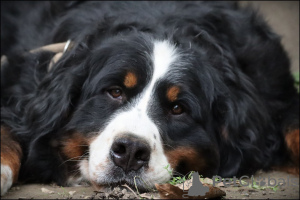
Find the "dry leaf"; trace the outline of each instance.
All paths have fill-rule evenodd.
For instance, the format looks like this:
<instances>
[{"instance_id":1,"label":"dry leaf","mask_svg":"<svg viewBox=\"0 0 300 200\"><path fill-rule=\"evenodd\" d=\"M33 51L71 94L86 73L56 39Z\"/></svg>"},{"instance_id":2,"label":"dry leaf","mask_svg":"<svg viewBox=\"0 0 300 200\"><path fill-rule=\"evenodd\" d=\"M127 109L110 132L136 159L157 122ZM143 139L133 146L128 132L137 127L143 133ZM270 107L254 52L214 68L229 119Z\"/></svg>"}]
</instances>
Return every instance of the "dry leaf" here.
<instances>
[{"instance_id":1,"label":"dry leaf","mask_svg":"<svg viewBox=\"0 0 300 200\"><path fill-rule=\"evenodd\" d=\"M184 191L178 187L168 183L166 184L155 184L156 187L159 193L161 199L208 199L220 197L224 196L227 194L225 192L218 188L206 183L203 184L204 187L208 187L209 191L203 196L188 196L188 190L184 190Z\"/></svg>"},{"instance_id":2,"label":"dry leaf","mask_svg":"<svg viewBox=\"0 0 300 200\"><path fill-rule=\"evenodd\" d=\"M151 195L146 193L143 193L139 195L140 197L148 199L158 199L156 198Z\"/></svg>"},{"instance_id":3,"label":"dry leaf","mask_svg":"<svg viewBox=\"0 0 300 200\"><path fill-rule=\"evenodd\" d=\"M182 189L181 189L176 186L172 185L168 183L166 184L155 184L155 186L158 191L161 198L162 199L182 199L183 194L184 194Z\"/></svg>"},{"instance_id":4,"label":"dry leaf","mask_svg":"<svg viewBox=\"0 0 300 200\"><path fill-rule=\"evenodd\" d=\"M178 187L182 190L185 189L183 190L188 190L192 185L192 179L188 180L187 180L182 184L183 183L174 185Z\"/></svg>"},{"instance_id":5,"label":"dry leaf","mask_svg":"<svg viewBox=\"0 0 300 200\"><path fill-rule=\"evenodd\" d=\"M211 184L213 184L213 180L209 178L204 178L202 182L204 184L205 183L213 185Z\"/></svg>"}]
</instances>

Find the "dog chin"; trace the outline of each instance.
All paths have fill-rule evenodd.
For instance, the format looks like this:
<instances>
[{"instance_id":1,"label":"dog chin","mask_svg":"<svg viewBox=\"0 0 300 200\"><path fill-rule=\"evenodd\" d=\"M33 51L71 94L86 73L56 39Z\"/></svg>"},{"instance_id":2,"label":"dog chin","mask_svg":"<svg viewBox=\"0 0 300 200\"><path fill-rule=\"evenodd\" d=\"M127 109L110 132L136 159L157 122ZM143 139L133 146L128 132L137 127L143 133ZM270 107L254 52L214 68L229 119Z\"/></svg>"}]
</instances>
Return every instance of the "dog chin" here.
<instances>
[{"instance_id":1,"label":"dog chin","mask_svg":"<svg viewBox=\"0 0 300 200\"><path fill-rule=\"evenodd\" d=\"M89 166L89 162L86 160L80 162L80 169L82 177L81 181L84 180L88 180L96 189L100 189L122 185L126 185L132 188L139 188L139 192L145 191L149 191L155 187L155 183L163 183L167 182L170 178L170 176L167 172L165 173L162 172L156 176L151 173L147 174L148 169L145 167L143 167L137 171L130 171L126 173L119 167L113 165L107 166L106 170L100 171L93 171Z\"/></svg>"}]
</instances>

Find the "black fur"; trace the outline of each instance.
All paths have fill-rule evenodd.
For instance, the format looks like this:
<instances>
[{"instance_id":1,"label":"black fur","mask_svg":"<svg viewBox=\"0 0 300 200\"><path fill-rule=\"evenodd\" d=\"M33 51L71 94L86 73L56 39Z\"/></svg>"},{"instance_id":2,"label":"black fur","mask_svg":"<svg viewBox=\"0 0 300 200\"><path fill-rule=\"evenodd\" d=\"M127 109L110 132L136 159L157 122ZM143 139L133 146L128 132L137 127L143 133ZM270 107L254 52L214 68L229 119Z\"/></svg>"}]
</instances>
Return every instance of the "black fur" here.
<instances>
[{"instance_id":1,"label":"black fur","mask_svg":"<svg viewBox=\"0 0 300 200\"><path fill-rule=\"evenodd\" d=\"M205 157L210 167L199 173L210 176L217 174L226 177L252 173L259 169L268 169L272 166L287 163L288 156L284 141L284 132L290 127L299 128L299 98L289 70L289 60L279 38L256 12L249 8L239 8L237 3L213 2L200 2L67 2L62 5L55 2L22 2L22 6L14 3L1 2L1 55L7 55L9 61L1 67L1 123L11 128L13 133L18 137L24 152L20 178L43 182L55 181L63 185L69 168L63 163L63 156L55 142L61 140L65 134L74 130L84 133L89 137L93 131L103 128L105 123L116 110L125 108L132 98L140 93L149 80L151 73L151 62L145 54L152 51L151 40L156 39L160 40L169 39L181 53L184 62L176 65L169 77L159 83L151 115L161 129L164 143L174 146L189 146L194 148ZM124 75L127 69L135 69L139 75L139 86L133 90L128 90L125 102L110 101L105 91L112 85L122 85L122 80L117 78ZM71 38L75 44L74 48L65 54L48 74L46 69L53 55L52 52L29 53L26 51L49 44L66 41ZM185 89L177 101L184 106L185 111L182 115L174 116L169 113L170 105L164 97L166 88L173 83L179 84ZM190 170L183 161L177 170L183 172Z\"/></svg>"}]
</instances>

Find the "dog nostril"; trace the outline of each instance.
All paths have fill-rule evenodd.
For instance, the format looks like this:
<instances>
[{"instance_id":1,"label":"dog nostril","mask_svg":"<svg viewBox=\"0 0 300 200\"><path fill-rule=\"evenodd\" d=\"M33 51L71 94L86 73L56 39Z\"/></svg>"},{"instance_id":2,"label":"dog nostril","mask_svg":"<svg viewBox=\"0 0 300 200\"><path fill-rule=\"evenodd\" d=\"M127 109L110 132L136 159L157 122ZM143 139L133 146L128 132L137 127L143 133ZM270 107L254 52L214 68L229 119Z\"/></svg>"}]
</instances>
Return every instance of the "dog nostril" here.
<instances>
[{"instance_id":1,"label":"dog nostril","mask_svg":"<svg viewBox=\"0 0 300 200\"><path fill-rule=\"evenodd\" d=\"M125 146L121 144L116 144L118 145L113 145L112 148L113 153L118 154L116 155L121 155L126 153L126 147Z\"/></svg>"},{"instance_id":2,"label":"dog nostril","mask_svg":"<svg viewBox=\"0 0 300 200\"><path fill-rule=\"evenodd\" d=\"M147 150L140 150L138 151L137 151L135 155L135 159L139 161L149 161L150 157L150 152Z\"/></svg>"},{"instance_id":3,"label":"dog nostril","mask_svg":"<svg viewBox=\"0 0 300 200\"><path fill-rule=\"evenodd\" d=\"M132 170L136 171L142 167L147 166L150 159L151 150L148 144L144 141L139 138L129 135L128 135L121 138L117 138L113 143L111 147L111 158L115 165L123 169L125 173L127 173Z\"/></svg>"}]
</instances>

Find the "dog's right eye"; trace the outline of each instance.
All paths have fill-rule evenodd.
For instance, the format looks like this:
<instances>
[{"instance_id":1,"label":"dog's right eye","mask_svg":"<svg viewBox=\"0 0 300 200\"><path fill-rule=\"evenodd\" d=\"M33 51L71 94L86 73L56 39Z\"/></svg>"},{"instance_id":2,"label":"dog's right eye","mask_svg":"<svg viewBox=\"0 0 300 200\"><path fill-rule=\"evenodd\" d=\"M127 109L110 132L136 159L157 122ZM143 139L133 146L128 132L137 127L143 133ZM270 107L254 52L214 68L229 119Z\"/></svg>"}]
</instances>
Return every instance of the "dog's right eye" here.
<instances>
[{"instance_id":1,"label":"dog's right eye","mask_svg":"<svg viewBox=\"0 0 300 200\"><path fill-rule=\"evenodd\" d=\"M122 99L122 95L123 93L121 89L117 88L113 89L108 90L108 94L109 93L111 97L119 99Z\"/></svg>"}]
</instances>

